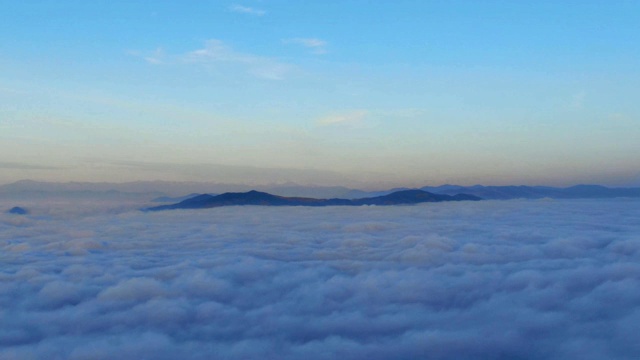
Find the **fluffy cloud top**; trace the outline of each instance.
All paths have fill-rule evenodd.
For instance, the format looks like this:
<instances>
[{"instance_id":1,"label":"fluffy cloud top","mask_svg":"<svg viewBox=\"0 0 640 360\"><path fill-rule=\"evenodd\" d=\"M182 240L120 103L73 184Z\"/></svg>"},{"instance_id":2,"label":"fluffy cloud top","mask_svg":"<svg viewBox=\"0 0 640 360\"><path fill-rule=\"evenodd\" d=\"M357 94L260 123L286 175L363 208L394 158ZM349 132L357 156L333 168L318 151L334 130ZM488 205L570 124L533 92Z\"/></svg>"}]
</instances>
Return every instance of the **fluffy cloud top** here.
<instances>
[{"instance_id":1,"label":"fluffy cloud top","mask_svg":"<svg viewBox=\"0 0 640 360\"><path fill-rule=\"evenodd\" d=\"M640 330L640 205L637 200L606 200L469 202L425 204L419 206L298 208L232 207L206 210L141 213L116 204L67 203L76 210L66 211L63 203L31 205L31 216L0 215L0 358L5 359L244 359L248 358L317 359L347 358L352 359L631 359L640 352L637 335Z\"/></svg>"}]
</instances>

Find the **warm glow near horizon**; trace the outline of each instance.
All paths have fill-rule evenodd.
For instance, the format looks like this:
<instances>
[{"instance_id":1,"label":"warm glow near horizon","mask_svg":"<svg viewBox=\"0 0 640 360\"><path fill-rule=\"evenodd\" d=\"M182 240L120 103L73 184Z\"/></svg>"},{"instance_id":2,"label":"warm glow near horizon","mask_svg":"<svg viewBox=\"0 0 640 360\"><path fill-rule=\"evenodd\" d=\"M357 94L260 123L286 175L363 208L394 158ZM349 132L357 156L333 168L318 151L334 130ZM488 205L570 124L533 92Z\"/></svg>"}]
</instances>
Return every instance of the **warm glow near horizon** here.
<instances>
[{"instance_id":1,"label":"warm glow near horizon","mask_svg":"<svg viewBox=\"0 0 640 360\"><path fill-rule=\"evenodd\" d=\"M258 184L293 182L304 185L337 185L367 187L440 185L446 183L500 185L514 184L564 186L588 182L612 186L640 186L640 109L638 85L640 81L639 2L554 2L316 1L177 2L61 1L3 1L0 30L0 185L19 180L117 182L148 180L224 182Z\"/></svg>"}]
</instances>

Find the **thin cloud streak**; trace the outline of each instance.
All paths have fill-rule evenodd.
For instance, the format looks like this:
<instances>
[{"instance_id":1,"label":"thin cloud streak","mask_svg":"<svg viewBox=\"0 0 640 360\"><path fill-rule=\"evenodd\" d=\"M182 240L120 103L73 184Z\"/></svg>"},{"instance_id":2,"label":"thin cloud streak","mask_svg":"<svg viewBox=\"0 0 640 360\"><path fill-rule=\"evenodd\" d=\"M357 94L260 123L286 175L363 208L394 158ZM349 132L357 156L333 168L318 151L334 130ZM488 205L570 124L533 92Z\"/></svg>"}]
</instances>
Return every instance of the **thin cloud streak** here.
<instances>
[{"instance_id":1,"label":"thin cloud streak","mask_svg":"<svg viewBox=\"0 0 640 360\"><path fill-rule=\"evenodd\" d=\"M266 11L264 10L251 7L245 6L238 4L231 4L233 5L229 6L229 10L236 13L249 14L249 15L262 16L266 14Z\"/></svg>"},{"instance_id":2,"label":"thin cloud streak","mask_svg":"<svg viewBox=\"0 0 640 360\"><path fill-rule=\"evenodd\" d=\"M302 46L306 48L310 49L313 54L317 54L319 55L327 53L327 42L323 40L316 38L292 38L290 39L284 39L283 42L285 44L294 44Z\"/></svg>"},{"instance_id":3,"label":"thin cloud streak","mask_svg":"<svg viewBox=\"0 0 640 360\"><path fill-rule=\"evenodd\" d=\"M148 63L156 65L163 64L165 61L166 55L164 49L161 48L157 48L153 53L143 58L148 62Z\"/></svg>"},{"instance_id":4,"label":"thin cloud streak","mask_svg":"<svg viewBox=\"0 0 640 360\"><path fill-rule=\"evenodd\" d=\"M181 57L182 61L186 63L196 63L213 65L222 63L237 64L243 65L249 73L261 78L272 80L282 80L291 68L291 66L270 58L236 51L227 45L223 41L216 39L211 39L206 42L203 48L192 51Z\"/></svg>"},{"instance_id":5,"label":"thin cloud streak","mask_svg":"<svg viewBox=\"0 0 640 360\"><path fill-rule=\"evenodd\" d=\"M346 112L333 114L323 117L317 120L316 123L321 126L329 126L336 125L353 124L358 123L364 120L368 113L368 111L364 110L355 110Z\"/></svg>"},{"instance_id":6,"label":"thin cloud streak","mask_svg":"<svg viewBox=\"0 0 640 360\"><path fill-rule=\"evenodd\" d=\"M142 59L152 65L194 65L207 66L215 69L224 66L237 66L245 72L257 78L271 80L283 80L294 68L294 66L280 61L274 58L266 57L244 52L237 51L221 40L217 39L211 39L206 41L203 47L183 54L168 54L164 48L160 47L153 51L148 52L133 50L128 52L128 54Z\"/></svg>"},{"instance_id":7,"label":"thin cloud streak","mask_svg":"<svg viewBox=\"0 0 640 360\"><path fill-rule=\"evenodd\" d=\"M30 170L56 170L63 169L62 167L58 167L45 165L30 164L26 163L12 162L0 162L0 169L7 169Z\"/></svg>"}]
</instances>

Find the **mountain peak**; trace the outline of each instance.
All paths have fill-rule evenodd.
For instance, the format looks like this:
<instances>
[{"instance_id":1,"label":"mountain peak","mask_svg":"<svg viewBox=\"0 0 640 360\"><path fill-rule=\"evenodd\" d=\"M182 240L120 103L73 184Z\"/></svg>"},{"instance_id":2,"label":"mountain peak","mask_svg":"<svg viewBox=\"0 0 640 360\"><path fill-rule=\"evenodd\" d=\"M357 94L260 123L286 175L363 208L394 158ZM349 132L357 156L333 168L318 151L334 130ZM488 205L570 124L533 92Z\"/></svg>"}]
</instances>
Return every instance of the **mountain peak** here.
<instances>
[{"instance_id":1,"label":"mountain peak","mask_svg":"<svg viewBox=\"0 0 640 360\"><path fill-rule=\"evenodd\" d=\"M398 191L387 195L353 200L336 198L332 199L323 199L296 197L288 197L278 196L267 193L254 190L243 193L226 193L216 196L204 194L175 204L154 207L145 209L151 211L177 209L193 209L240 205L281 206L348 206L371 205L389 205L412 204L427 202L456 201L465 200L481 200L473 195L455 196L436 194L417 189L411 189Z\"/></svg>"},{"instance_id":2,"label":"mountain peak","mask_svg":"<svg viewBox=\"0 0 640 360\"><path fill-rule=\"evenodd\" d=\"M7 213L17 215L26 215L30 212L29 211L21 207L14 207L7 211Z\"/></svg>"}]
</instances>

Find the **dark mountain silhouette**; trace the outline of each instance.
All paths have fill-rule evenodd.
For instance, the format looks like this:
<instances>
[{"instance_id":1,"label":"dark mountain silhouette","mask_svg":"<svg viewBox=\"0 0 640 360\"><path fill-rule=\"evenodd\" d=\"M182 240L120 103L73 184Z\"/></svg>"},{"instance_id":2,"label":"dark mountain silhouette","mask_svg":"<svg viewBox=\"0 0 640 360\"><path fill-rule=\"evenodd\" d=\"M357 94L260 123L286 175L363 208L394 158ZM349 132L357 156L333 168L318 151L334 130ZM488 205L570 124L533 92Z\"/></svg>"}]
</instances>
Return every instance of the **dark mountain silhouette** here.
<instances>
[{"instance_id":1,"label":"dark mountain silhouette","mask_svg":"<svg viewBox=\"0 0 640 360\"><path fill-rule=\"evenodd\" d=\"M207 194L202 194L175 204L153 207L144 210L152 211L176 209L196 209L238 205L286 206L349 206L372 205L389 205L414 204L428 202L459 201L468 200L481 200L481 198L472 195L464 194L458 194L454 196L430 193L422 190L408 190L398 191L387 195L353 200L347 199L321 199L298 197L287 197L279 196L253 190L245 193L226 193L215 196Z\"/></svg>"},{"instance_id":2,"label":"dark mountain silhouette","mask_svg":"<svg viewBox=\"0 0 640 360\"><path fill-rule=\"evenodd\" d=\"M0 185L0 197L20 201L26 198L72 197L77 198L122 199L130 200L134 197L147 201L168 204L177 203L207 191L212 191L218 194L229 192L243 192L251 189L246 185L242 185L187 182L171 182L155 181L120 183L94 183L74 182L60 183L23 180L10 184ZM592 198L640 197L640 187L630 188L613 188L597 185L579 185L563 188L544 186L485 186L481 185L463 186L446 184L439 186L426 186L419 189L435 194L454 196L461 193L472 195L485 199L535 199L544 198L567 199ZM290 184L258 186L255 190L286 197L321 199L357 199L378 197L411 189L403 188L382 189L378 191L360 190L337 186L329 187ZM191 194L184 196L178 195Z\"/></svg>"},{"instance_id":3,"label":"dark mountain silhouette","mask_svg":"<svg viewBox=\"0 0 640 360\"><path fill-rule=\"evenodd\" d=\"M62 196L83 198L128 199L135 197L160 203L176 203L189 197L211 191L218 194L229 192L245 192L252 188L247 185L235 184L221 184L205 182L175 182L153 181L118 183L95 183L75 182L59 183L22 180L10 184L0 185L0 197L8 199L22 199L26 197L41 198ZM486 199L510 199L523 198L527 199L550 198L566 199L593 198L640 197L640 187L630 188L612 188L596 185L579 185L563 188L544 186L485 186L481 185L463 186L446 184L439 186L426 186L419 189L436 194L453 195L461 193L473 195ZM356 199L377 197L410 189L399 187L374 191L335 186L308 186L289 183L276 185L262 185L254 189L279 196L324 199L338 198L343 199Z\"/></svg>"},{"instance_id":4,"label":"dark mountain silhouette","mask_svg":"<svg viewBox=\"0 0 640 360\"><path fill-rule=\"evenodd\" d=\"M336 197L345 198L347 193L353 189L340 186L329 186L301 185L292 183L255 185L251 186L239 183L191 182L151 181L142 181L119 183L98 182L94 183L88 182L47 182L28 180L21 180L10 184L0 185L0 196L14 195L19 196L29 195L42 197L63 196L92 197L120 197L129 198L135 195L149 199L153 202L175 203L184 199L174 199L166 202L170 198L181 197L186 194L199 194L212 192L218 194L229 192L245 192L253 189L283 196L293 196L319 198L332 198Z\"/></svg>"},{"instance_id":5,"label":"dark mountain silhouette","mask_svg":"<svg viewBox=\"0 0 640 360\"><path fill-rule=\"evenodd\" d=\"M413 204L425 202L436 202L462 200L480 200L480 198L474 196L462 194L457 194L453 196L448 195L436 194L421 190L413 189L415 190L403 190L380 196L368 198L356 199L352 200L353 205L385 205L408 204Z\"/></svg>"},{"instance_id":6,"label":"dark mountain silhouette","mask_svg":"<svg viewBox=\"0 0 640 360\"><path fill-rule=\"evenodd\" d=\"M621 197L640 197L640 188L609 188L597 185L577 185L563 189L559 197L574 198L598 198Z\"/></svg>"},{"instance_id":7,"label":"dark mountain silhouette","mask_svg":"<svg viewBox=\"0 0 640 360\"><path fill-rule=\"evenodd\" d=\"M612 188L596 185L578 185L565 188L561 188L541 186L488 186L476 185L467 187L454 185L443 185L436 187L423 187L422 190L438 194L442 194L451 195L461 193L473 195L486 199L499 199L503 200L520 198L531 199L549 198L564 199L597 198L636 197L640 197L640 188Z\"/></svg>"},{"instance_id":8,"label":"dark mountain silhouette","mask_svg":"<svg viewBox=\"0 0 640 360\"><path fill-rule=\"evenodd\" d=\"M352 199L359 199L364 198L377 197L381 196L388 195L395 192L409 190L413 190L405 187L398 187L392 189L377 191L365 191L361 190L353 189L344 194L343 198Z\"/></svg>"},{"instance_id":9,"label":"dark mountain silhouette","mask_svg":"<svg viewBox=\"0 0 640 360\"><path fill-rule=\"evenodd\" d=\"M174 203L183 201L200 195L201 194L196 193L192 193L192 194L177 197L163 196L152 199L151 202L164 203Z\"/></svg>"},{"instance_id":10,"label":"dark mountain silhouette","mask_svg":"<svg viewBox=\"0 0 640 360\"><path fill-rule=\"evenodd\" d=\"M21 207L14 207L7 211L9 214L22 215L26 215L30 212L29 211Z\"/></svg>"}]
</instances>

